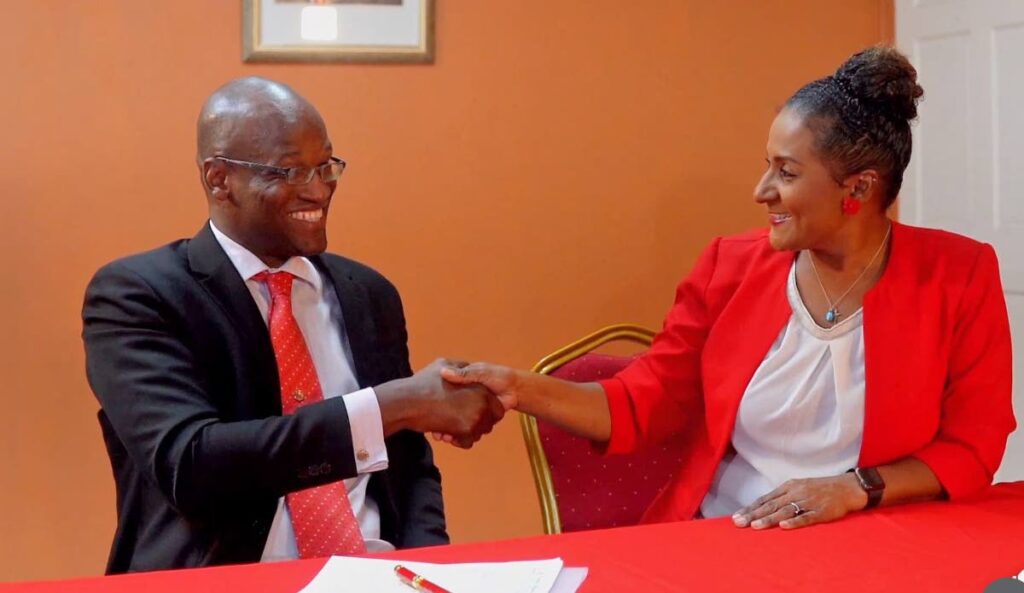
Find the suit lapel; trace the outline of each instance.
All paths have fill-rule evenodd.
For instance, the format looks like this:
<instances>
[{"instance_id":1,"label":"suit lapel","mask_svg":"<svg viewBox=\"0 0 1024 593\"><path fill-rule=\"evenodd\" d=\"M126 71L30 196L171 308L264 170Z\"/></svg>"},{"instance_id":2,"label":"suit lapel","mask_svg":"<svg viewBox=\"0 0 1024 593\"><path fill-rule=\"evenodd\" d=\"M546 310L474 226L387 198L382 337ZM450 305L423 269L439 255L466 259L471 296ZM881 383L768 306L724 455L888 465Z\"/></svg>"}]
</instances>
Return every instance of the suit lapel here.
<instances>
[{"instance_id":1,"label":"suit lapel","mask_svg":"<svg viewBox=\"0 0 1024 593\"><path fill-rule=\"evenodd\" d=\"M213 296L232 323L240 339L239 343L248 350L239 357L255 373L266 373L268 384L276 386L278 382L276 362L267 328L257 306L244 282L214 236L208 223L188 244L188 256L190 269L204 288ZM275 405L280 409L280 401L275 397Z\"/></svg>"},{"instance_id":2,"label":"suit lapel","mask_svg":"<svg viewBox=\"0 0 1024 593\"><path fill-rule=\"evenodd\" d=\"M341 307L343 326L341 330L345 332L353 360L353 371L360 388L372 387L386 379L392 378L390 369L382 368L380 361L380 347L370 294L366 286L354 279L347 260L336 257L325 257L321 255L309 258L325 280L333 286ZM403 545L399 527L401 520L397 509L393 473L395 467L393 463L389 469L372 473L368 486L368 493L377 503L380 513L381 538L398 545ZM396 450L398 435L393 435L385 441L392 460L402 454L400 450Z\"/></svg>"},{"instance_id":3,"label":"suit lapel","mask_svg":"<svg viewBox=\"0 0 1024 593\"><path fill-rule=\"evenodd\" d=\"M349 270L342 264L327 261L323 256L315 256L310 259L326 279L330 281L340 302L345 331L352 354L355 375L360 388L372 386L380 380L375 363L376 341L377 330L372 313L370 298L365 286L355 281Z\"/></svg>"}]
</instances>

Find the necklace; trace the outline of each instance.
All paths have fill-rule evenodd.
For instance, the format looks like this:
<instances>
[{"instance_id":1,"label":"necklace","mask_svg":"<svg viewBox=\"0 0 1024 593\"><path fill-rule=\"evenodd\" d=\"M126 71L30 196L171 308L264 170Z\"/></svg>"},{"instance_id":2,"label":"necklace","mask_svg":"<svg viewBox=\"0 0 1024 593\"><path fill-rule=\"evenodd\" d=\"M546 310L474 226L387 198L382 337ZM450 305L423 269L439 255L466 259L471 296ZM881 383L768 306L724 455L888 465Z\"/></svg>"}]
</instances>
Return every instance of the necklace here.
<instances>
[{"instance_id":1,"label":"necklace","mask_svg":"<svg viewBox=\"0 0 1024 593\"><path fill-rule=\"evenodd\" d=\"M885 246L891 232L892 224L890 223L882 242L869 262L858 276L842 295L838 297L835 301L832 301L820 277L815 264L813 255L808 253L813 272L830 308L826 311L825 320L834 326L838 321L839 316L838 307L843 300L861 280L877 259Z\"/></svg>"}]
</instances>

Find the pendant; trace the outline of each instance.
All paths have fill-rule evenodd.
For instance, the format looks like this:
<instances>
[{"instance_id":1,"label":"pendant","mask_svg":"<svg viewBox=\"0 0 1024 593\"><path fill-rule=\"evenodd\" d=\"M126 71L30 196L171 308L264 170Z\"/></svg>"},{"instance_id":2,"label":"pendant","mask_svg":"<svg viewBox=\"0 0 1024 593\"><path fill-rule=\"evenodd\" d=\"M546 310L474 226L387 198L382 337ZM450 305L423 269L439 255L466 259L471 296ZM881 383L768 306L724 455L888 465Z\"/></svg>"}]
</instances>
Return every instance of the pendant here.
<instances>
[{"instance_id":1,"label":"pendant","mask_svg":"<svg viewBox=\"0 0 1024 593\"><path fill-rule=\"evenodd\" d=\"M825 320L830 323L835 323L838 316L837 310L833 308L828 310L825 315Z\"/></svg>"}]
</instances>

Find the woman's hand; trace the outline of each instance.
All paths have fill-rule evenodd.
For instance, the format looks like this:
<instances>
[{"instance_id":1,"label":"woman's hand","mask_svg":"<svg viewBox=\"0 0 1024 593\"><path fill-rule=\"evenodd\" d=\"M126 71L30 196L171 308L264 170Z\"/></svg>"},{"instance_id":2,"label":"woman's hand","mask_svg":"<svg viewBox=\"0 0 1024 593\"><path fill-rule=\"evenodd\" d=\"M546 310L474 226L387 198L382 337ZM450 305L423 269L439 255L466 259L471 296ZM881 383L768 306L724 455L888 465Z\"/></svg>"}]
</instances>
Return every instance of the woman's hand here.
<instances>
[{"instance_id":1,"label":"woman's hand","mask_svg":"<svg viewBox=\"0 0 1024 593\"><path fill-rule=\"evenodd\" d=\"M506 411L514 409L518 406L519 398L518 388L519 388L518 372L513 368L482 362L478 362L456 368L448 367L441 370L441 376L447 381L458 385L477 384L482 385L492 392L504 406Z\"/></svg>"},{"instance_id":2,"label":"woman's hand","mask_svg":"<svg viewBox=\"0 0 1024 593\"><path fill-rule=\"evenodd\" d=\"M763 529L778 526L784 529L794 529L818 523L830 522L841 518L850 512L863 509L867 503L867 496L852 472L833 477L790 480L736 513L732 518L736 526Z\"/></svg>"},{"instance_id":3,"label":"woman's hand","mask_svg":"<svg viewBox=\"0 0 1024 593\"><path fill-rule=\"evenodd\" d=\"M508 367L487 363L480 362L471 364L462 363L456 366L448 366L441 369L441 375L444 380L457 385L467 385L476 384L481 385L489 390L496 396L506 411L517 408L519 399L517 374L516 370ZM451 443L455 440L451 435L439 433L432 433L435 440Z\"/></svg>"}]
</instances>

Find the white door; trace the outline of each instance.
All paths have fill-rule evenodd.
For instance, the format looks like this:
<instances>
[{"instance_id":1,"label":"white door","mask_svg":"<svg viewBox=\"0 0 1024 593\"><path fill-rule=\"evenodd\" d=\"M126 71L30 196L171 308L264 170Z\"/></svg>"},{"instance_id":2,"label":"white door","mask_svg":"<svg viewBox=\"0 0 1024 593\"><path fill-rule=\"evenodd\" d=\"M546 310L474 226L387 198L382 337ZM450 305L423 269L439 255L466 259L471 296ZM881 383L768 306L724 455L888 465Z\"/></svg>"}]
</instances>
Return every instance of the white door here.
<instances>
[{"instance_id":1,"label":"white door","mask_svg":"<svg viewBox=\"0 0 1024 593\"><path fill-rule=\"evenodd\" d=\"M896 0L896 43L912 59L925 92L914 133L914 151L900 199L900 219L911 224L948 229L993 244L998 253L1014 341L1014 404L1019 425L1024 423L1024 389L1020 388L1024 374L1024 0ZM1024 480L1024 426L1011 435L1005 459L996 477L998 481Z\"/></svg>"}]
</instances>

